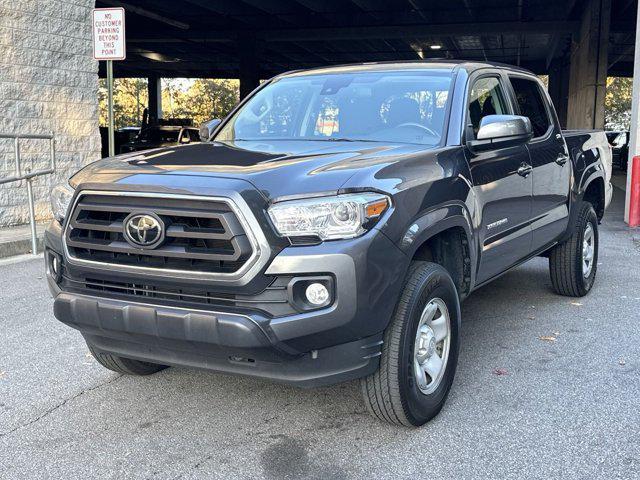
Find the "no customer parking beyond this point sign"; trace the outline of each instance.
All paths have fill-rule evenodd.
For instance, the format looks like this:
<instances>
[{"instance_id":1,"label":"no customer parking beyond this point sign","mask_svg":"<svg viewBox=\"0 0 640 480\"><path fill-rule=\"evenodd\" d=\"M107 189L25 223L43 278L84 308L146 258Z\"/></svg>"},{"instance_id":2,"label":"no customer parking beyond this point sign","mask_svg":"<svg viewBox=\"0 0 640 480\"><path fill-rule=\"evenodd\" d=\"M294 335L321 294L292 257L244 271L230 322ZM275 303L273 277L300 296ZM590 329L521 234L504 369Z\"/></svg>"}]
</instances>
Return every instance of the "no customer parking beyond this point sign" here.
<instances>
[{"instance_id":1,"label":"no customer parking beyond this point sign","mask_svg":"<svg viewBox=\"0 0 640 480\"><path fill-rule=\"evenodd\" d=\"M125 12L123 8L104 8L93 10L93 39L94 53L93 55L96 60L123 60L126 58L125 37Z\"/></svg>"}]
</instances>

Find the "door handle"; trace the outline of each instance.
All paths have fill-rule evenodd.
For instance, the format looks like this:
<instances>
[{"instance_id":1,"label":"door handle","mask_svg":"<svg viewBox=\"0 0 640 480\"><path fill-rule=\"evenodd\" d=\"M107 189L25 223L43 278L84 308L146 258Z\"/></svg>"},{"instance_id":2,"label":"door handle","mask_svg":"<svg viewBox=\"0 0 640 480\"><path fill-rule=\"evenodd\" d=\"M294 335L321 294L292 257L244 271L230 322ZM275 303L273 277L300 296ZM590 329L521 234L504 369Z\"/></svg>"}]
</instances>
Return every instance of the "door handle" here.
<instances>
[{"instance_id":1,"label":"door handle","mask_svg":"<svg viewBox=\"0 0 640 480\"><path fill-rule=\"evenodd\" d=\"M517 171L518 175L519 175L526 178L533 170L533 168L530 164L522 163L518 169Z\"/></svg>"},{"instance_id":2,"label":"door handle","mask_svg":"<svg viewBox=\"0 0 640 480\"><path fill-rule=\"evenodd\" d=\"M557 164L562 166L566 164L569 159L568 155L561 154L555 160Z\"/></svg>"}]
</instances>

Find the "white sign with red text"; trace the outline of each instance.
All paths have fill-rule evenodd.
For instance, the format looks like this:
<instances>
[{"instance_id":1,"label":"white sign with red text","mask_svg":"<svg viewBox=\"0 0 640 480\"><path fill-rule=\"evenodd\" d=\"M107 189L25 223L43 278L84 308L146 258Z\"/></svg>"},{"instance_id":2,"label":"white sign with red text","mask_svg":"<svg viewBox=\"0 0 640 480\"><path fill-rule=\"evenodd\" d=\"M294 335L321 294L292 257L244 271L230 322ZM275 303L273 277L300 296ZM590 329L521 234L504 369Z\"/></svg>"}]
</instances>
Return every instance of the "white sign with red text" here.
<instances>
[{"instance_id":1,"label":"white sign with red text","mask_svg":"<svg viewBox=\"0 0 640 480\"><path fill-rule=\"evenodd\" d=\"M97 60L124 60L126 57L125 34L125 12L123 8L101 8L99 9L94 9L92 18L93 34L94 58Z\"/></svg>"}]
</instances>

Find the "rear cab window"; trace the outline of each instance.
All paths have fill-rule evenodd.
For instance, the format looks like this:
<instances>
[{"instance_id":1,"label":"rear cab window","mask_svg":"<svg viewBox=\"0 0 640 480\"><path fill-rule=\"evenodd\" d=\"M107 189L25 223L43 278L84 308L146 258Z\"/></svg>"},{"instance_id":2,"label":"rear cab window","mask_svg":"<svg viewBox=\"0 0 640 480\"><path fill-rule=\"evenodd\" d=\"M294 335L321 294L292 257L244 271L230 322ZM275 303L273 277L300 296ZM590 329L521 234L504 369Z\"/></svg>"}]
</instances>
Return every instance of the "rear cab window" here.
<instances>
[{"instance_id":1,"label":"rear cab window","mask_svg":"<svg viewBox=\"0 0 640 480\"><path fill-rule=\"evenodd\" d=\"M529 118L531 122L534 136L534 139L546 136L552 126L550 114L539 83L535 80L514 76L508 76L513 89L517 106L521 115Z\"/></svg>"}]
</instances>

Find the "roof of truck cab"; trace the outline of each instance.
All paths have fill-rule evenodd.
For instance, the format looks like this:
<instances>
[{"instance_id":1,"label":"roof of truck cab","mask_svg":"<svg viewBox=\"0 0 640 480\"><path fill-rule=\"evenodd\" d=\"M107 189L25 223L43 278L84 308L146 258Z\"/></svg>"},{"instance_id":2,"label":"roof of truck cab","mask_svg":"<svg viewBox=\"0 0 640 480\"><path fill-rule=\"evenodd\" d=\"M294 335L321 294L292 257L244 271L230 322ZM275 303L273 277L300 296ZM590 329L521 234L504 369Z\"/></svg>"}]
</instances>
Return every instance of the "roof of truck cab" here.
<instances>
[{"instance_id":1,"label":"roof of truck cab","mask_svg":"<svg viewBox=\"0 0 640 480\"><path fill-rule=\"evenodd\" d=\"M286 77L293 77L311 75L346 73L384 71L401 70L423 70L421 69L447 70L452 71L457 68L463 68L468 71L473 71L486 68L497 68L534 75L532 72L523 68L507 64L496 62L484 62L446 59L429 59L425 60L359 63L320 67L310 69L290 71L278 75L277 78Z\"/></svg>"}]
</instances>

